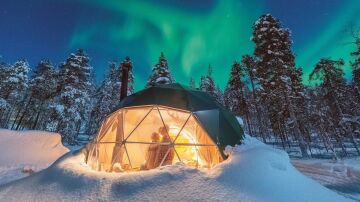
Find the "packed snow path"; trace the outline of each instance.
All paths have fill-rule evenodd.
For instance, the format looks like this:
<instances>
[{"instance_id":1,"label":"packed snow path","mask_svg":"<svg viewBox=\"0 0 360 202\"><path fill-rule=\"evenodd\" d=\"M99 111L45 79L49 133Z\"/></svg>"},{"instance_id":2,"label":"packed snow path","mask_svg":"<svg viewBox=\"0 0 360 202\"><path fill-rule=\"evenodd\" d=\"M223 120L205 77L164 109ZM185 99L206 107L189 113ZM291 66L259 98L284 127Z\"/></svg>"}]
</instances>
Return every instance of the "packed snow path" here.
<instances>
[{"instance_id":1,"label":"packed snow path","mask_svg":"<svg viewBox=\"0 0 360 202\"><path fill-rule=\"evenodd\" d=\"M292 163L298 170L316 180L325 186L355 200L360 201L360 159L358 158L356 159L350 159L338 162L333 162L330 160L293 160Z\"/></svg>"},{"instance_id":2,"label":"packed snow path","mask_svg":"<svg viewBox=\"0 0 360 202\"><path fill-rule=\"evenodd\" d=\"M244 144L234 149L229 149L230 155L229 159L210 170L201 170L178 164L148 171L129 173L109 173L92 171L84 162L84 155L80 153L67 153L48 168L23 179L5 184L0 186L0 201L123 201L267 201L274 201L279 202L286 201L318 201L352 201L324 187L318 183L303 175L292 166L286 153L282 151L273 149L250 137L246 137Z\"/></svg>"}]
</instances>

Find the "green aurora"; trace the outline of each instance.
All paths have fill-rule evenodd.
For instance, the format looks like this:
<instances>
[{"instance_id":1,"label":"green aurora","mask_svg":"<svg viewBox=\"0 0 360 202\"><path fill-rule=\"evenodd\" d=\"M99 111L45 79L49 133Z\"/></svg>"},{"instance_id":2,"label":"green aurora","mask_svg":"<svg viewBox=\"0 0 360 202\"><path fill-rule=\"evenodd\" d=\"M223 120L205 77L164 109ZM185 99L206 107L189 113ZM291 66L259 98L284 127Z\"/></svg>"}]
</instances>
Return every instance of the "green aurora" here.
<instances>
[{"instance_id":1,"label":"green aurora","mask_svg":"<svg viewBox=\"0 0 360 202\"><path fill-rule=\"evenodd\" d=\"M97 21L90 23L84 23L80 20L71 37L69 44L69 50L77 47L90 48L95 48L103 50L105 55L128 55L134 59L136 89L142 89L153 66L156 62L162 50L165 54L176 81L187 84L191 76L198 82L201 75L205 74L209 63L213 68L213 74L216 82L222 89L226 84L231 65L236 60L240 60L243 54L251 54L253 50L253 44L250 40L253 24L261 14L270 12L265 1L243 1L227 0L217 1L207 8L194 12L194 10L181 8L167 4L163 4L146 1L110 1L84 0L82 3L108 11L111 15L112 20ZM294 42L293 48L297 57L296 61L298 67L304 67L304 81L308 84L308 75L317 61L322 57L343 58L347 63L344 69L348 79L351 71L348 61L351 60L349 54L354 48L351 44L352 39L346 29L352 26L360 26L360 21L358 16L360 12L360 1L349 1L342 3L336 13L332 13L315 28L303 30L302 33L292 33L296 35L307 33L299 40ZM284 27L288 26L283 22Z\"/></svg>"}]
</instances>

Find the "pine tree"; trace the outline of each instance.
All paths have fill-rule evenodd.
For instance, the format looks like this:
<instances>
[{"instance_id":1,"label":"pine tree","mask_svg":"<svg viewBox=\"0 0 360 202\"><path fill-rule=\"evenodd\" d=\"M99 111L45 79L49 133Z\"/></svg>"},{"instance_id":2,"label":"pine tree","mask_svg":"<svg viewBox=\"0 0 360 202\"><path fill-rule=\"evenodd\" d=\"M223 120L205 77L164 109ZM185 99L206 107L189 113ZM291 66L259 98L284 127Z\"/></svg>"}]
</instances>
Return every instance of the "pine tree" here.
<instances>
[{"instance_id":1,"label":"pine tree","mask_svg":"<svg viewBox=\"0 0 360 202\"><path fill-rule=\"evenodd\" d=\"M343 138L349 135L351 141L359 154L360 154L360 151L355 140L354 133L360 129L360 122L356 121L358 116L357 114L353 114L354 105L356 105L353 98L349 88L346 84L344 77L344 73L342 69L344 62L342 59L338 60L332 60L327 58L323 58L315 65L314 69L310 75L310 79L312 80L316 79L321 81L319 88L321 94L321 98L327 107L325 113L328 115L329 125L326 126L333 131L333 135L339 143L342 148L344 153L347 154L346 149L343 143Z\"/></svg>"},{"instance_id":2,"label":"pine tree","mask_svg":"<svg viewBox=\"0 0 360 202\"><path fill-rule=\"evenodd\" d=\"M287 34L285 29L282 29L279 21L268 14L260 17L260 18L255 24L253 28L253 41L256 45L255 50L255 55L257 58L257 63L256 76L262 89L261 90L260 94L262 101L267 107L272 126L273 131L280 136L283 142L287 139L285 131L285 118L283 102L283 95L279 95L281 91L285 91L285 87L280 79L284 72L284 60L281 58L284 57L283 49L284 37Z\"/></svg>"},{"instance_id":3,"label":"pine tree","mask_svg":"<svg viewBox=\"0 0 360 202\"><path fill-rule=\"evenodd\" d=\"M199 87L200 90L206 92L212 96L219 104L224 105L223 93L219 87L216 87L214 80L212 76L212 68L210 64L209 63L207 75L205 76L201 76Z\"/></svg>"},{"instance_id":4,"label":"pine tree","mask_svg":"<svg viewBox=\"0 0 360 202\"><path fill-rule=\"evenodd\" d=\"M28 85L28 74L30 70L30 69L29 65L27 61L23 59L20 60L16 61L12 66L8 68L4 67L2 68L6 68L4 73L2 74L6 74L5 79L2 79L2 86L4 87L4 91L2 96L5 100L9 99L11 95L16 99L18 99L24 92L27 89Z\"/></svg>"},{"instance_id":5,"label":"pine tree","mask_svg":"<svg viewBox=\"0 0 360 202\"><path fill-rule=\"evenodd\" d=\"M320 141L316 142L316 137L312 139L319 147L321 142L323 143L327 152L331 152L335 160L339 158L336 152L335 147L332 141L334 136L333 133L334 132L332 127L328 127L332 125L331 121L332 120L328 118L329 114L328 115L329 107L325 104L323 99L321 95L320 88L318 87L307 87L306 91L307 99L307 114L309 114L308 121L309 119L309 126L316 134L316 136L320 138Z\"/></svg>"},{"instance_id":6,"label":"pine tree","mask_svg":"<svg viewBox=\"0 0 360 202\"><path fill-rule=\"evenodd\" d=\"M72 144L76 143L76 139L82 125L82 124L86 123L87 114L91 109L91 101L94 85L92 82L92 68L89 63L89 58L83 50L79 49L75 54L71 54L64 63L60 65L59 74L60 81L59 86L60 94L58 104L54 108L57 113L58 120L57 131L61 133L64 141Z\"/></svg>"},{"instance_id":7,"label":"pine tree","mask_svg":"<svg viewBox=\"0 0 360 202\"><path fill-rule=\"evenodd\" d=\"M11 108L5 112L1 117L2 121L2 127L7 127L14 112L18 111L22 107L25 94L28 87L28 76L30 69L29 65L27 61L23 59L17 61L9 67L7 67L3 73L6 77L1 82L4 89L0 90L3 100L2 102L8 105Z\"/></svg>"},{"instance_id":8,"label":"pine tree","mask_svg":"<svg viewBox=\"0 0 360 202\"><path fill-rule=\"evenodd\" d=\"M350 63L352 67L352 84L354 88L355 95L357 98L358 103L360 104L360 36L358 35L354 35L356 50L353 52L351 52L351 56L354 57L354 61L350 62Z\"/></svg>"},{"instance_id":9,"label":"pine tree","mask_svg":"<svg viewBox=\"0 0 360 202\"><path fill-rule=\"evenodd\" d=\"M86 132L90 135L94 135L99 127L101 122L107 115L113 111L118 107L120 100L121 78L121 70L122 64L127 63L131 63L130 58L126 58L119 66L114 62L110 62L109 65L108 72L100 87L97 89L96 96L97 101L91 113L91 118ZM129 72L128 91L128 95L134 94L134 86L133 88L134 81L134 77L132 71Z\"/></svg>"},{"instance_id":10,"label":"pine tree","mask_svg":"<svg viewBox=\"0 0 360 202\"><path fill-rule=\"evenodd\" d=\"M225 92L226 101L225 106L231 110L231 111L240 116L245 116L247 112L247 106L244 94L244 84L241 79L242 78L244 77L244 73L242 68L241 67L239 62L234 62L231 69L230 75Z\"/></svg>"},{"instance_id":11,"label":"pine tree","mask_svg":"<svg viewBox=\"0 0 360 202\"><path fill-rule=\"evenodd\" d=\"M199 90L209 93L212 97L216 98L216 90L215 83L212 77L212 68L210 64L208 67L208 71L206 76L201 76L199 88L201 89Z\"/></svg>"},{"instance_id":12,"label":"pine tree","mask_svg":"<svg viewBox=\"0 0 360 202\"><path fill-rule=\"evenodd\" d=\"M10 94L8 91L9 89L5 87L7 86L10 75L10 71L9 64L3 63L1 61L0 66L0 108L0 127L5 127L5 120L2 118L5 116L7 109L8 111L11 107L11 105L9 104L5 98L6 95Z\"/></svg>"},{"instance_id":13,"label":"pine tree","mask_svg":"<svg viewBox=\"0 0 360 202\"><path fill-rule=\"evenodd\" d=\"M163 52L161 52L158 63L153 67L151 76L149 78L146 85L146 88L157 85L158 84L167 84L175 82L170 72L167 61Z\"/></svg>"},{"instance_id":14,"label":"pine tree","mask_svg":"<svg viewBox=\"0 0 360 202\"><path fill-rule=\"evenodd\" d=\"M0 96L3 97L7 94L5 91L6 90L5 87L7 83L7 81L10 75L9 66L11 66L5 63L1 62L0 63L0 79L1 77L0 82Z\"/></svg>"},{"instance_id":15,"label":"pine tree","mask_svg":"<svg viewBox=\"0 0 360 202\"><path fill-rule=\"evenodd\" d=\"M224 93L219 86L216 86L215 91L215 98L217 101L219 103L224 106L225 105L224 101L225 103L224 97Z\"/></svg>"},{"instance_id":16,"label":"pine tree","mask_svg":"<svg viewBox=\"0 0 360 202\"><path fill-rule=\"evenodd\" d=\"M313 70L310 75L310 79L312 80L316 79L321 81L320 87L322 88L324 95L325 100L329 103L327 103L333 111L333 117L339 117L343 114L343 110L341 107L340 102L341 96L346 85L344 78L343 79L344 74L341 68L344 64L344 62L342 59L338 60L334 60L322 58L315 66Z\"/></svg>"},{"instance_id":17,"label":"pine tree","mask_svg":"<svg viewBox=\"0 0 360 202\"><path fill-rule=\"evenodd\" d=\"M259 132L260 137L262 138L263 142L266 142L265 133L264 119L264 115L265 113L260 109L263 109L259 106L260 101L257 95L257 91L256 87L257 81L258 83L256 76L256 63L255 58L249 55L244 55L242 58L241 62L245 72L250 82L252 99L250 99L249 100L250 96L248 96L249 109L251 106L253 109L253 113L256 118L254 126L256 125L259 128L255 129Z\"/></svg>"},{"instance_id":18,"label":"pine tree","mask_svg":"<svg viewBox=\"0 0 360 202\"><path fill-rule=\"evenodd\" d=\"M290 134L293 134L294 138L299 142L302 154L305 158L308 156L304 138L301 130L302 126L298 119L296 106L292 97L294 94L298 94L301 92L295 92L296 88L291 77L300 76L294 72L296 72L294 57L291 48L292 43L290 37L290 31L281 27L281 22L269 14L260 17L260 19L254 24L253 31L253 37L252 39L256 46L255 49L254 54L257 58L257 63L256 76L258 79L261 89L260 96L266 107L273 131L282 138L283 146L285 147L284 142L288 140Z\"/></svg>"},{"instance_id":19,"label":"pine tree","mask_svg":"<svg viewBox=\"0 0 360 202\"><path fill-rule=\"evenodd\" d=\"M252 132L250 124L250 116L247 102L246 101L244 91L245 85L241 79L245 76L244 74L244 70L241 66L239 62L234 62L232 66L228 83L226 88L224 98L225 96L225 106L237 115L242 117L245 118L249 133L252 135Z\"/></svg>"},{"instance_id":20,"label":"pine tree","mask_svg":"<svg viewBox=\"0 0 360 202\"><path fill-rule=\"evenodd\" d=\"M97 131L102 120L117 106L120 101L120 91L121 85L120 76L121 72L120 68L117 68L118 65L114 62L110 62L109 65L108 73L99 88L97 89L96 94L97 101L91 113L91 118L88 126L87 133L90 135L94 135Z\"/></svg>"},{"instance_id":21,"label":"pine tree","mask_svg":"<svg viewBox=\"0 0 360 202\"><path fill-rule=\"evenodd\" d=\"M106 77L103 81L99 88L97 89L96 94L97 101L91 113L91 118L88 127L87 132L89 135L93 135L96 133L99 126L101 122L112 110L116 105L114 106L115 103L112 101L115 100L120 101L120 89L121 85L120 80L120 75L119 68L116 68L116 63L112 62L109 65L108 73Z\"/></svg>"},{"instance_id":22,"label":"pine tree","mask_svg":"<svg viewBox=\"0 0 360 202\"><path fill-rule=\"evenodd\" d=\"M57 92L57 75L55 69L49 60L42 60L36 67L33 72L29 83L29 87L26 98L25 98L23 107L19 110L14 122L13 126L17 125L15 129L19 129L24 120L27 120L26 125L27 128L35 129L38 124L41 114L47 114L47 105L49 100L54 98Z\"/></svg>"}]
</instances>

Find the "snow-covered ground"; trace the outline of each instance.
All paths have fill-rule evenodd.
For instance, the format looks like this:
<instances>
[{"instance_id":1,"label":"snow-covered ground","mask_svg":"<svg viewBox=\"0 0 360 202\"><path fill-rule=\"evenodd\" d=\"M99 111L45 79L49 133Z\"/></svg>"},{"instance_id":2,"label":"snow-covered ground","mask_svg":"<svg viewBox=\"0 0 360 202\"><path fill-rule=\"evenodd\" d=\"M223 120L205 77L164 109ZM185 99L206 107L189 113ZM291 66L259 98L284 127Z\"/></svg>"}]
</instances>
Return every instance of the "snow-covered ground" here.
<instances>
[{"instance_id":1,"label":"snow-covered ground","mask_svg":"<svg viewBox=\"0 0 360 202\"><path fill-rule=\"evenodd\" d=\"M305 174L318 181L325 186L355 200L360 201L360 158L353 158L351 159L346 159L337 161L333 160L321 160L317 159L301 160L293 160L292 162L295 167L299 170Z\"/></svg>"},{"instance_id":2,"label":"snow-covered ground","mask_svg":"<svg viewBox=\"0 0 360 202\"><path fill-rule=\"evenodd\" d=\"M247 136L243 145L235 148L229 148L230 155L229 159L210 170L200 170L180 164L169 166L147 171L128 173L109 173L92 171L84 162L84 155L80 152L70 152L62 157L48 168L22 179L4 184L0 186L0 201L125 201L278 201L352 201L324 187L315 181L303 175L292 166L288 156L285 152L271 148L255 139Z\"/></svg>"},{"instance_id":3,"label":"snow-covered ground","mask_svg":"<svg viewBox=\"0 0 360 202\"><path fill-rule=\"evenodd\" d=\"M39 131L13 131L4 129L0 129L0 185L18 179L28 176L32 172L36 172L45 168L46 168L61 156L69 151L68 149L61 144L61 138L59 134Z\"/></svg>"}]
</instances>

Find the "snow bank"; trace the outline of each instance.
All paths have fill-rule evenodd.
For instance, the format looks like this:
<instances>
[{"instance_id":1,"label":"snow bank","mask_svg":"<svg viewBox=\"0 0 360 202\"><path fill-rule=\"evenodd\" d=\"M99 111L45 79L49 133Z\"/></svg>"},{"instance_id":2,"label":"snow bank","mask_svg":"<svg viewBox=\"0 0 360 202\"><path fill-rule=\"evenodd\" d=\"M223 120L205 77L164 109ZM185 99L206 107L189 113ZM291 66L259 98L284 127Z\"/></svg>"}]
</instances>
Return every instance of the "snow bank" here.
<instances>
[{"instance_id":1,"label":"snow bank","mask_svg":"<svg viewBox=\"0 0 360 202\"><path fill-rule=\"evenodd\" d=\"M59 134L41 131L13 131L4 129L0 129L0 166L10 166L22 164L27 165L31 165L48 164L53 162L61 156L69 151L66 147L63 146L61 142L61 138Z\"/></svg>"},{"instance_id":2,"label":"snow bank","mask_svg":"<svg viewBox=\"0 0 360 202\"><path fill-rule=\"evenodd\" d=\"M133 173L109 173L92 171L84 163L84 156L81 152L75 153L68 153L48 168L27 178L0 186L0 201L84 201L88 200L95 201L196 201L274 201L278 202L285 201L299 201L303 202L310 201L350 201L301 174L291 165L287 154L282 151L273 149L250 137L246 137L242 146L226 150L230 153L229 159L210 170L200 170L179 164L168 166L153 170Z\"/></svg>"},{"instance_id":3,"label":"snow bank","mask_svg":"<svg viewBox=\"0 0 360 202\"><path fill-rule=\"evenodd\" d=\"M40 131L13 131L4 129L0 129L0 184L4 184L27 176L42 169L46 168L61 156L68 152L69 150L61 144L61 138L59 134Z\"/></svg>"}]
</instances>

